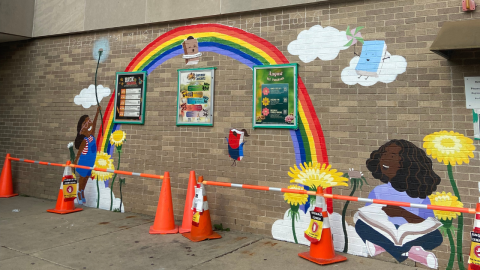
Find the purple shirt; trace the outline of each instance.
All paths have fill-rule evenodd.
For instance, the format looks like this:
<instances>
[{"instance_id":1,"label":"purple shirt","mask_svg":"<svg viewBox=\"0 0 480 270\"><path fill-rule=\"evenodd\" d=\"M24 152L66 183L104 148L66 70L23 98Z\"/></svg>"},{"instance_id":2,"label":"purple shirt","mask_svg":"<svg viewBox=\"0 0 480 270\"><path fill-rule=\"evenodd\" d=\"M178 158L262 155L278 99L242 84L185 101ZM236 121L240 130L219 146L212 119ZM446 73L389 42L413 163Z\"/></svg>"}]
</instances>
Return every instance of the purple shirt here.
<instances>
[{"instance_id":1,"label":"purple shirt","mask_svg":"<svg viewBox=\"0 0 480 270\"><path fill-rule=\"evenodd\" d=\"M406 192L400 192L394 189L390 183L377 186L371 191L368 197L370 199L374 199L387 200L420 204L431 204L430 200L427 196L425 199L417 198L412 198L408 196ZM406 207L401 207L406 210L424 219L430 217L434 217L433 210L429 209L414 208ZM400 225L408 223L403 217L389 217L389 219L393 224ZM372 203L367 203L366 206L370 205Z\"/></svg>"}]
</instances>

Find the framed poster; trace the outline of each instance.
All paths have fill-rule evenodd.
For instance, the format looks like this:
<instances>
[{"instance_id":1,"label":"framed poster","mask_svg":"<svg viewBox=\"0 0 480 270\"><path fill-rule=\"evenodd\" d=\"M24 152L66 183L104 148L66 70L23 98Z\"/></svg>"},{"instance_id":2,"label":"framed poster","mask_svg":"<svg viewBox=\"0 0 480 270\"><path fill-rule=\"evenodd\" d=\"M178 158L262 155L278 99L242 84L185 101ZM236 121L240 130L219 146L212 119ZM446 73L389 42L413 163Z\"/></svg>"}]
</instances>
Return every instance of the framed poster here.
<instances>
[{"instance_id":1,"label":"framed poster","mask_svg":"<svg viewBox=\"0 0 480 270\"><path fill-rule=\"evenodd\" d=\"M253 66L253 128L282 128L295 129L298 127L297 110L297 73L298 65L295 63L291 64L274 65L266 66Z\"/></svg>"},{"instance_id":2,"label":"framed poster","mask_svg":"<svg viewBox=\"0 0 480 270\"><path fill-rule=\"evenodd\" d=\"M177 109L176 124L179 125L190 125L213 126L213 115L214 93L214 67L208 68L186 69L178 69Z\"/></svg>"},{"instance_id":3,"label":"framed poster","mask_svg":"<svg viewBox=\"0 0 480 270\"><path fill-rule=\"evenodd\" d=\"M147 73L144 71L140 71L136 72L117 72L116 75L115 94L114 123L129 124L144 124L145 120L145 103L147 79Z\"/></svg>"}]
</instances>

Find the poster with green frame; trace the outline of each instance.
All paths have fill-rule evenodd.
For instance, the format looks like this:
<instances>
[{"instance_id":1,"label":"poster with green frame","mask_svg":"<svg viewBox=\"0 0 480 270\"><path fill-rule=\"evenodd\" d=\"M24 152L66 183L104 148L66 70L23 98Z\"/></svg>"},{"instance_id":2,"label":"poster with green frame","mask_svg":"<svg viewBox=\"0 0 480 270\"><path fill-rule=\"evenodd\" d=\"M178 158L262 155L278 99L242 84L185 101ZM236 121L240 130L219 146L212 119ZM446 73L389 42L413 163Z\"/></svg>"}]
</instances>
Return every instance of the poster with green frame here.
<instances>
[{"instance_id":1,"label":"poster with green frame","mask_svg":"<svg viewBox=\"0 0 480 270\"><path fill-rule=\"evenodd\" d=\"M214 100L214 70L217 68L211 67L205 67L207 68L184 69L177 70L178 74L177 102L176 125L213 126L213 118L214 112L213 108Z\"/></svg>"},{"instance_id":2,"label":"poster with green frame","mask_svg":"<svg viewBox=\"0 0 480 270\"><path fill-rule=\"evenodd\" d=\"M115 95L115 110L113 122L115 123L128 124L144 124L145 120L145 108L147 80L147 71L138 71L136 72L116 72Z\"/></svg>"},{"instance_id":3,"label":"poster with green frame","mask_svg":"<svg viewBox=\"0 0 480 270\"><path fill-rule=\"evenodd\" d=\"M253 128L276 128L297 129L298 125L297 104L297 86L298 64L294 63L290 64L272 65L253 66Z\"/></svg>"}]
</instances>

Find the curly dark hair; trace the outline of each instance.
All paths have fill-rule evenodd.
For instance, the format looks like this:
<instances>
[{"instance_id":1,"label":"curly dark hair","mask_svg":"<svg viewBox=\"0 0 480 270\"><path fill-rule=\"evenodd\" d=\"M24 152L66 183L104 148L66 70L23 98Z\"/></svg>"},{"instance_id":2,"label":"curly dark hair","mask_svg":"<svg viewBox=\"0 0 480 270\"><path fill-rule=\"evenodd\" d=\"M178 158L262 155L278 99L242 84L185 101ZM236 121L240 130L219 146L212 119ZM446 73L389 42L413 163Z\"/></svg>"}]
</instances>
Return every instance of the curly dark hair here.
<instances>
[{"instance_id":1,"label":"curly dark hair","mask_svg":"<svg viewBox=\"0 0 480 270\"><path fill-rule=\"evenodd\" d=\"M412 198L421 198L423 199L432 194L437 189L437 185L440 183L441 179L433 170L431 160L424 151L409 141L403 140L398 140L394 139L381 146L379 149L372 152L369 159L366 161L366 165L369 171L372 172L373 177L385 183L390 182L393 188L400 192L405 192ZM380 162L381 155L386 152L386 147L394 144L402 148L399 153L401 158L400 167L394 177L390 179L382 173Z\"/></svg>"},{"instance_id":2,"label":"curly dark hair","mask_svg":"<svg viewBox=\"0 0 480 270\"><path fill-rule=\"evenodd\" d=\"M85 137L85 135L80 134L80 131L82 127L83 123L88 116L89 115L84 115L82 116L81 116L77 124L77 134L74 145L75 145L76 150L77 148L78 150L82 142Z\"/></svg>"}]
</instances>

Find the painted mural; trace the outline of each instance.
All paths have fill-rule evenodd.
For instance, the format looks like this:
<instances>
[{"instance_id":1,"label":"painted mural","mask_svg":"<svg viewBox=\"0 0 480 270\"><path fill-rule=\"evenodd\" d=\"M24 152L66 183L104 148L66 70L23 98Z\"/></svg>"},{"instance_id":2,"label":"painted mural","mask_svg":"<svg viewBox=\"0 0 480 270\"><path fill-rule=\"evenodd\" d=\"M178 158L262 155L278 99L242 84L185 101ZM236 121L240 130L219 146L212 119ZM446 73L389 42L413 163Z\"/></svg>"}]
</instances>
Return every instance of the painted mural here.
<instances>
[{"instance_id":1,"label":"painted mural","mask_svg":"<svg viewBox=\"0 0 480 270\"><path fill-rule=\"evenodd\" d=\"M369 255L373 257L383 252L387 252L399 262L403 262L407 258L436 269L438 265L437 259L433 253L429 251L437 247L444 241L439 229L443 225L435 217L433 210L416 208L405 208L397 206L387 206L368 203L355 214L356 223L355 228L357 233L366 244ZM383 184L377 185L370 193L368 199L391 200L426 205L431 204L429 196L436 190L442 179L433 171L432 162L425 152L414 144L405 140L391 140L376 150L372 152L366 164L374 179L380 180Z\"/></svg>"},{"instance_id":2,"label":"painted mural","mask_svg":"<svg viewBox=\"0 0 480 270\"><path fill-rule=\"evenodd\" d=\"M473 146L463 135L446 132L428 135L425 139L426 152L406 140L392 140L373 152L367 164L371 176L364 177L360 171L353 171L345 174L338 172L329 165L323 132L307 90L299 76L298 81L298 97L299 129L290 131L296 159L296 163L289 173L293 183L290 188L308 190L322 185L329 194L333 186L351 186L353 193L366 183L366 178L377 179L368 183L375 186L370 197L395 196L399 199L442 205L460 205L461 201L450 168L467 161ZM361 256L374 256L384 252L389 253L399 261L410 259L434 268L439 264L432 250L443 242L443 234L447 234L452 247L449 268L453 267L456 253L459 267L463 269L461 236L463 228L463 217L460 213L451 214L382 206L366 205L357 210L353 224L347 224L341 214L333 212L331 200L327 200L327 209L330 214L335 249ZM203 53L210 52L228 56L251 68L255 65L268 65L289 63L283 53L266 40L240 29L220 24L200 24L175 28L158 37L137 54L124 71L145 71L149 74L166 61L177 56L185 58L185 64L195 64ZM365 41L361 35L360 27L340 31L332 27L315 26L300 33L296 40L289 44L288 51L293 55L298 55L302 62L311 62L318 58L325 61L335 59L341 51L353 46L355 55L342 73L342 80L347 84L368 86L380 82L389 83L406 70L406 60L402 57L389 54L384 41ZM310 217L307 213L313 209L314 198L303 196L284 196L289 206L282 220L276 221L272 227L273 238L309 245L309 241L305 239L304 233L310 222ZM105 110L104 131L98 133L96 141L98 151L111 155L115 148L108 143L115 132L120 129L120 124L113 124L113 97ZM433 170L429 155L446 163L454 194L435 191L440 179ZM428 175L412 177L406 174L405 168L401 167L406 161L415 165L408 170L417 170ZM416 161L402 159L406 153L415 153L420 160ZM371 239L368 232L378 235L381 240ZM419 224L426 230L419 232L413 228ZM385 225L383 229L374 226L380 221ZM362 44L360 56L356 54L357 47ZM451 234L458 230L456 242ZM452 226L453 219L457 220L458 228ZM465 144L467 150L457 151ZM424 243L421 239L428 239L429 243ZM406 237L399 237L399 233Z\"/></svg>"},{"instance_id":3,"label":"painted mural","mask_svg":"<svg viewBox=\"0 0 480 270\"><path fill-rule=\"evenodd\" d=\"M103 50L102 54L100 56L100 61L98 62L102 63L104 62L108 59L110 52L110 46L109 39L106 37L102 38L101 38L95 41L92 48L92 55L93 59L97 61L99 56L99 54L98 53L101 48Z\"/></svg>"},{"instance_id":4,"label":"painted mural","mask_svg":"<svg viewBox=\"0 0 480 270\"><path fill-rule=\"evenodd\" d=\"M246 130L244 129L240 130L234 129L229 130L229 134L228 138L226 138L228 145L228 149L229 157L233 159L233 162L231 166L236 166L236 161L239 161L243 159L244 153L244 145L247 141L244 141L244 137L248 137L249 136Z\"/></svg>"},{"instance_id":5,"label":"painted mural","mask_svg":"<svg viewBox=\"0 0 480 270\"><path fill-rule=\"evenodd\" d=\"M295 41L290 42L287 48L288 52L293 55L298 55L301 61L307 63L314 61L317 58L324 61L333 60L339 55L340 51L347 49L352 46L354 47L354 56L350 61L349 66L343 69L341 73L341 78L344 83L348 85L352 85L359 84L363 86L370 86L376 84L377 82L390 83L394 81L398 75L406 72L407 63L404 57L396 55L391 55L387 50L386 42L382 40L364 40L360 31L363 27L350 28L349 25L345 31L340 31L332 26L324 27L316 25L307 30L302 30ZM360 56L356 52L358 44L362 44Z\"/></svg>"},{"instance_id":6,"label":"painted mural","mask_svg":"<svg viewBox=\"0 0 480 270\"><path fill-rule=\"evenodd\" d=\"M194 65L198 63L202 54L203 53L199 52L198 40L193 37L194 36L190 36L186 38L182 44L182 45L184 52L183 58L185 59L185 64L188 65Z\"/></svg>"},{"instance_id":7,"label":"painted mural","mask_svg":"<svg viewBox=\"0 0 480 270\"><path fill-rule=\"evenodd\" d=\"M74 97L74 103L77 105L81 105L82 107L87 109L98 104L95 95L95 87L93 84L86 88L82 89L79 94ZM97 94L98 100L100 103L102 99L106 97L110 96L111 92L110 88L106 87L102 85L98 85L97 88Z\"/></svg>"},{"instance_id":8,"label":"painted mural","mask_svg":"<svg viewBox=\"0 0 480 270\"><path fill-rule=\"evenodd\" d=\"M335 250L361 256L375 256L387 252L399 262L409 259L434 269L438 269L438 260L432 251L443 243L444 238L448 238L450 249L450 258L446 269L452 269L456 259L459 269L464 269L462 248L463 224L463 215L458 212L449 212L417 208L401 207L367 203L354 214L354 227L345 222L346 203L342 216L335 212L330 215ZM426 151L405 140L391 140L372 152L366 164L372 178L381 183L370 182L376 187L369 193L368 199L390 200L427 205L427 204L457 207L463 207L453 175L452 166L469 162L475 148L472 140L461 134L451 131L441 131L425 136L423 146ZM286 194L285 199L290 206L282 220L277 220L272 227L272 235L276 239L308 245L310 244L303 232L307 229L310 219L308 212L313 210L310 198L289 198ZM299 169L294 166L288 174L297 185L288 188L312 190L309 184L300 186L298 184L312 182L299 180L299 176L305 179L327 179L335 181L335 177L324 171L310 170L303 166ZM437 191L441 179L433 169L432 158L446 165L453 192ZM366 179L361 172L352 169L342 177L348 177L348 182L353 187L350 197L354 194L356 187L361 188ZM343 185L333 181L332 185ZM457 226L452 222L457 219Z\"/></svg>"},{"instance_id":9,"label":"painted mural","mask_svg":"<svg viewBox=\"0 0 480 270\"><path fill-rule=\"evenodd\" d=\"M96 167L108 169L115 169L111 155L102 151L98 151L98 144L94 135L97 127L98 116L102 117L102 109L99 105L103 98L110 96L111 92L109 88L102 85L96 85L96 71L95 78L95 83L86 88L82 89L78 95L74 97L74 103L81 106L86 109L92 106L97 106L97 110L93 121L88 115L84 115L78 120L77 127L77 135L74 143L68 144L71 162L74 164L91 167ZM100 172L78 168L74 171L79 175L79 186L75 203L86 206L113 211L124 211L122 199L115 198L112 189L117 175L109 172ZM99 63L106 61L110 51L109 41L105 38L101 38L95 42L92 52L92 56L97 62L97 71ZM120 165L120 160L121 146L125 138L114 133L110 139L111 144L116 146L118 157L118 168ZM101 119L99 133L103 132L103 122ZM120 178L120 192L125 180ZM112 180L110 188L109 185L109 180Z\"/></svg>"},{"instance_id":10,"label":"painted mural","mask_svg":"<svg viewBox=\"0 0 480 270\"><path fill-rule=\"evenodd\" d=\"M174 29L163 34L150 43L132 59L126 68L125 72L138 71L145 71L149 74L166 61L174 57L180 56L187 60L193 60L182 56L191 53L197 55L197 51L185 51L184 43L188 40L196 39L198 46L198 53L211 52L230 57L251 68L255 65L264 65L285 64L289 62L280 50L266 40L238 28L217 24L200 24L180 27ZM306 88L299 76L298 81L298 99L299 129L289 131L292 139L297 164L308 162L315 162L328 164L328 158L322 129ZM108 142L112 133L120 129L120 124L113 124L113 105L114 99L112 96L105 111L105 116L103 121L104 131L97 134L97 146L99 150L111 155L114 150ZM327 203L329 213L333 212L332 203L328 198ZM342 46L350 40L344 38ZM331 188L327 188L326 192L331 194Z\"/></svg>"}]
</instances>

